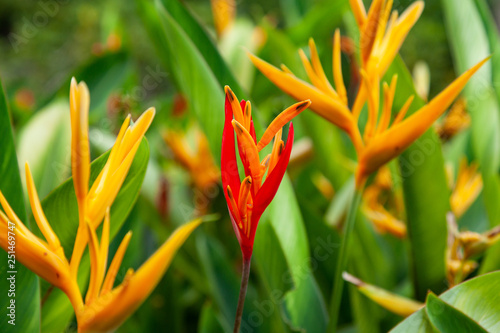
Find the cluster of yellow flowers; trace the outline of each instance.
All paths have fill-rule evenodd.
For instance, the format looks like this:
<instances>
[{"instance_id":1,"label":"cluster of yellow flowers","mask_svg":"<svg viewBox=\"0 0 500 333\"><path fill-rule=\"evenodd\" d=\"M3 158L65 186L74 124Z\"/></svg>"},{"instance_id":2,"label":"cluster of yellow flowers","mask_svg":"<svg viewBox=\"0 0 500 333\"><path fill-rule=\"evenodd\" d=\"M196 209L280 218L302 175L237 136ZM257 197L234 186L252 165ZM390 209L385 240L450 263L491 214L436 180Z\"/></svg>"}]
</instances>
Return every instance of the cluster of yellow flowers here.
<instances>
[{"instance_id":1,"label":"cluster of yellow flowers","mask_svg":"<svg viewBox=\"0 0 500 333\"><path fill-rule=\"evenodd\" d=\"M120 285L114 287L115 279L131 237L131 231L125 235L107 271L110 230L110 208L124 181L139 146L154 117L155 111L153 107L144 112L136 122L130 126L130 115L124 122L105 165L89 190L90 160L90 152L88 136L88 115L90 99L88 88L84 82L77 83L74 78L71 82L70 97L71 123L72 136L71 141L71 162L74 188L78 204L79 224L71 259L67 259L58 237L52 229L43 211L28 164L25 169L29 199L35 220L45 239L41 239L32 233L17 216L0 191L0 203L6 213L0 212L0 246L4 249L8 248L7 230L14 222L16 233L16 257L22 264L54 286L62 290L68 297L75 311L79 332L106 332L113 331L129 317L143 302L159 282L169 265L176 251L180 247L195 228L201 223L200 218L182 226L135 272L130 268ZM90 255L91 269L89 285L84 299L77 282L80 263L84 250L88 246ZM99 241L95 231L103 221L102 233Z\"/></svg>"}]
</instances>

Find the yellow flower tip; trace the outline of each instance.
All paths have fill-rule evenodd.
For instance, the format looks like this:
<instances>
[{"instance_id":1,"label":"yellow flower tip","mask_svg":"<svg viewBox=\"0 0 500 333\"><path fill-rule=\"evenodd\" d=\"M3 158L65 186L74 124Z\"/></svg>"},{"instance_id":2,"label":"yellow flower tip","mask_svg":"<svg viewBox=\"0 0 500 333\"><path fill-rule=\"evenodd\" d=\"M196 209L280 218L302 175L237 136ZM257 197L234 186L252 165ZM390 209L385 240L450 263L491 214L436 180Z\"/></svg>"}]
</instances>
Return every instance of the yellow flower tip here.
<instances>
[{"instance_id":1,"label":"yellow flower tip","mask_svg":"<svg viewBox=\"0 0 500 333\"><path fill-rule=\"evenodd\" d=\"M235 94L234 93L228 85L225 85L224 89L225 93L228 97L231 103L235 98ZM252 54L248 52L249 55L253 56Z\"/></svg>"},{"instance_id":2,"label":"yellow flower tip","mask_svg":"<svg viewBox=\"0 0 500 333\"><path fill-rule=\"evenodd\" d=\"M417 19L420 17L425 7L425 2L423 1L417 1L413 3L408 7L407 11L412 12L410 11L415 11L414 15L415 15Z\"/></svg>"},{"instance_id":3,"label":"yellow flower tip","mask_svg":"<svg viewBox=\"0 0 500 333\"><path fill-rule=\"evenodd\" d=\"M236 131L237 135L240 134L242 134L245 130L245 129L242 124L241 124L235 119L234 118L231 122L235 131Z\"/></svg>"},{"instance_id":4,"label":"yellow flower tip","mask_svg":"<svg viewBox=\"0 0 500 333\"><path fill-rule=\"evenodd\" d=\"M398 295L376 286L368 284L349 274L344 272L343 277L345 280L355 285L360 292L382 307L400 316L406 317L419 310L424 306L424 304L414 300Z\"/></svg>"},{"instance_id":5,"label":"yellow flower tip","mask_svg":"<svg viewBox=\"0 0 500 333\"><path fill-rule=\"evenodd\" d=\"M71 81L70 94L71 131L72 132L71 143L71 160L74 186L79 206L79 210L84 210L83 203L88 192L88 184L90 172L90 152L88 136L88 117L90 101L90 97L88 88L84 82L77 83L76 79L73 77Z\"/></svg>"},{"instance_id":6,"label":"yellow flower tip","mask_svg":"<svg viewBox=\"0 0 500 333\"><path fill-rule=\"evenodd\" d=\"M358 27L361 28L364 24L365 23L367 14L362 0L349 0L350 6L356 20Z\"/></svg>"}]
</instances>

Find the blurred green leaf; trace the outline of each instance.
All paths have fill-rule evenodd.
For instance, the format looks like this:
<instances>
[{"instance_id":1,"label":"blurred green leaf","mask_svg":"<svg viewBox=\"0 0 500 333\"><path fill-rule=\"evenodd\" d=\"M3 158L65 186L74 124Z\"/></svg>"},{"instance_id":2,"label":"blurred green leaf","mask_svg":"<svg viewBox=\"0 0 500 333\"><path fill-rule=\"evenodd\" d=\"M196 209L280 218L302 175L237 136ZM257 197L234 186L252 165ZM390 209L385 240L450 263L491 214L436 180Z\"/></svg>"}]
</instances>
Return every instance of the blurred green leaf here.
<instances>
[{"instance_id":1,"label":"blurred green leaf","mask_svg":"<svg viewBox=\"0 0 500 333\"><path fill-rule=\"evenodd\" d=\"M487 331L466 315L440 299L434 294L432 292L428 294L425 307L428 318L434 327L435 327L441 332L460 332L458 331L485 333Z\"/></svg>"},{"instance_id":2,"label":"blurred green leaf","mask_svg":"<svg viewBox=\"0 0 500 333\"><path fill-rule=\"evenodd\" d=\"M492 79L493 87L496 91L497 97L500 101L500 38L498 28L493 16L490 8L485 0L474 0L478 11L481 16L482 22L484 25L487 36L489 43L490 48L490 52L492 56L491 60L492 66Z\"/></svg>"},{"instance_id":3,"label":"blurred green leaf","mask_svg":"<svg viewBox=\"0 0 500 333\"><path fill-rule=\"evenodd\" d=\"M224 251L216 241L202 234L198 234L196 240L197 247L201 262L205 271L205 274L209 282L209 286L212 288L211 293L222 315L221 322L225 331L230 332L232 329L235 316L239 290L239 285L238 278L230 268L226 257Z\"/></svg>"},{"instance_id":4,"label":"blurred green leaf","mask_svg":"<svg viewBox=\"0 0 500 333\"><path fill-rule=\"evenodd\" d=\"M289 269L288 278L292 280L295 288L285 295L285 304L292 329L300 329L310 332L324 332L327 324L327 314L325 304L319 288L312 272L313 259L310 253L305 227L291 183L285 176L275 197L262 219L269 219L276 233L279 243L283 250ZM308 313L314 313L314 316L304 315ZM326 244L331 247L337 244Z\"/></svg>"},{"instance_id":5,"label":"blurred green leaf","mask_svg":"<svg viewBox=\"0 0 500 333\"><path fill-rule=\"evenodd\" d=\"M4 257L1 261L0 268L0 288L4 294L0 297L0 307L4 313L0 316L0 330L7 333L14 332L39 332L40 328L40 311L39 282L38 277L27 269L18 261L15 262L15 295L10 296L10 287L11 283L7 278L11 275L7 273L14 270L8 268L7 253L1 252ZM27 218L24 203L24 198L19 171L10 117L2 83L0 82L0 145L1 149L0 158L0 189L14 211L21 221L29 228L31 227ZM9 312L8 308L11 304L11 300L15 300L15 314L14 318L8 316ZM7 323L14 319L14 325Z\"/></svg>"},{"instance_id":6,"label":"blurred green leaf","mask_svg":"<svg viewBox=\"0 0 500 333\"><path fill-rule=\"evenodd\" d=\"M412 145L400 155L399 160L401 178L395 181L402 181L407 220L408 236L411 247L410 253L415 295L418 300L424 300L428 290L439 292L445 289L445 253L447 241L447 235L446 214L449 209L449 200L450 192L448 188L444 167L444 161L439 138L432 127ZM425 104L417 95L414 89L412 77L399 56L391 66L385 76L387 82L394 74L398 74L398 84L393 108L399 110L410 95L416 96L408 112L407 118Z\"/></svg>"},{"instance_id":7,"label":"blurred green leaf","mask_svg":"<svg viewBox=\"0 0 500 333\"><path fill-rule=\"evenodd\" d=\"M332 38L335 28L339 27L343 16L348 9L349 11L349 5L347 0L342 0L330 1L317 1L314 5L305 15L302 20L288 30L288 33L293 40L298 43L305 43L311 36L323 40L330 39L330 43L334 43ZM285 0L289 2L293 0Z\"/></svg>"},{"instance_id":8,"label":"blurred green leaf","mask_svg":"<svg viewBox=\"0 0 500 333\"><path fill-rule=\"evenodd\" d=\"M216 44L209 36L206 31L182 4L177 0L158 0L175 20L181 28L186 34L200 53L215 76L221 87L229 85L239 99L246 97L238 82L217 49ZM159 2L157 2L157 8L160 7ZM241 49L240 53L245 53Z\"/></svg>"},{"instance_id":9,"label":"blurred green leaf","mask_svg":"<svg viewBox=\"0 0 500 333\"><path fill-rule=\"evenodd\" d=\"M282 295L294 288L293 281L287 279L288 267L286 259L274 229L267 219L263 221L259 223L255 239L254 248L254 253L253 257L256 258L255 265L259 267L259 270L264 277L266 277L267 288L269 292L279 290Z\"/></svg>"},{"instance_id":10,"label":"blurred green leaf","mask_svg":"<svg viewBox=\"0 0 500 333\"><path fill-rule=\"evenodd\" d=\"M47 196L42 202L45 214L55 233L59 238L62 246L65 250L66 257L70 259L78 226L78 211L76 197L74 193L73 181L71 177ZM149 156L149 144L144 138L137 151L133 162L118 194L110 210L110 239L112 240L128 216L138 196L147 168ZM49 332L60 332L66 328L73 315L73 310L62 291L54 290L43 304L42 330ZM94 181L105 164L109 155L108 151L91 163L90 184ZM81 288L85 288L89 273L88 254L84 254L79 271L79 283ZM42 286L42 295L46 294L49 287L46 282ZM37 229L33 232L41 238L41 232Z\"/></svg>"},{"instance_id":11,"label":"blurred green leaf","mask_svg":"<svg viewBox=\"0 0 500 333\"><path fill-rule=\"evenodd\" d=\"M68 177L70 172L70 142L71 138L69 105L61 99L50 104L35 114L23 128L19 135L18 154L20 162L20 169L24 172L25 160L29 163L33 177L38 193L41 198L45 197L50 191L56 187ZM24 180L22 185L26 186Z\"/></svg>"},{"instance_id":12,"label":"blurred green leaf","mask_svg":"<svg viewBox=\"0 0 500 333\"><path fill-rule=\"evenodd\" d=\"M90 111L98 110L105 111L106 102L111 93L115 89L123 82L129 65L127 54L124 52L119 52L115 53L107 53L102 56L91 59L88 63L75 71L74 75L78 82L83 81L87 84L91 96L90 103ZM70 85L70 79L61 87L60 95L67 97Z\"/></svg>"},{"instance_id":13,"label":"blurred green leaf","mask_svg":"<svg viewBox=\"0 0 500 333\"><path fill-rule=\"evenodd\" d=\"M198 328L198 333L208 333L219 332L224 331L217 317L216 311L210 303L206 303L203 307L201 312L200 317Z\"/></svg>"},{"instance_id":14,"label":"blurred green leaf","mask_svg":"<svg viewBox=\"0 0 500 333\"><path fill-rule=\"evenodd\" d=\"M500 224L500 179L498 174L500 166L500 108L498 104L498 99L493 89L492 82L492 63L488 62L473 76L464 90L464 94L467 100L467 105L472 121L472 144L475 157L479 162L484 185L483 195L491 227ZM488 56L491 52L485 28L473 0L464 0L459 7L451 0L442 0L451 47L454 55L456 71L461 73ZM500 245L496 245L487 252L486 258L481 268L482 273L500 268Z\"/></svg>"},{"instance_id":15,"label":"blurred green leaf","mask_svg":"<svg viewBox=\"0 0 500 333\"><path fill-rule=\"evenodd\" d=\"M223 90L213 72L200 51L182 28L160 2L156 2L157 7L164 30L167 37L167 43L169 52L166 56L170 57L173 74L180 89L185 95L188 101L189 106L194 112L208 139L211 152L212 152L216 161L220 161L221 143L221 138L224 118L223 115L224 97Z\"/></svg>"},{"instance_id":16,"label":"blurred green leaf","mask_svg":"<svg viewBox=\"0 0 500 333\"><path fill-rule=\"evenodd\" d=\"M500 271L483 275L467 281L447 291L439 296L440 299L470 318L487 331L492 332L496 332L500 330ZM401 332L408 333L432 332L431 325L426 315L426 308L423 308L406 319L390 332L397 333ZM458 332L457 329L443 332ZM454 316L454 320L459 320L458 316ZM466 332L477 332L474 330L470 330ZM435 311L431 309L434 315ZM466 331L461 329L458 331Z\"/></svg>"}]
</instances>

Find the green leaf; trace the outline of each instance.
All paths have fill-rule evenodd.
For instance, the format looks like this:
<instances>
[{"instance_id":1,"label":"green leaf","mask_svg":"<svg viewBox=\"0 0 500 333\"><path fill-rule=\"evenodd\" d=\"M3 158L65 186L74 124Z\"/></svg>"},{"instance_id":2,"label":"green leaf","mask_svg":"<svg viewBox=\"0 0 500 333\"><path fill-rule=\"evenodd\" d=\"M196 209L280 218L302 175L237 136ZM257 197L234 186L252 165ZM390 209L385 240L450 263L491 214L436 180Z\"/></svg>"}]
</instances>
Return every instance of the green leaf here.
<instances>
[{"instance_id":1,"label":"green leaf","mask_svg":"<svg viewBox=\"0 0 500 333\"><path fill-rule=\"evenodd\" d=\"M211 293L221 313L221 323L227 332L231 331L236 313L236 309L239 290L239 285L238 278L229 266L228 261L223 249L217 241L202 234L197 234L196 243L201 262L205 271L205 274L211 288Z\"/></svg>"},{"instance_id":2,"label":"green leaf","mask_svg":"<svg viewBox=\"0 0 500 333\"><path fill-rule=\"evenodd\" d=\"M50 104L35 114L23 128L19 136L18 154L20 162L20 168L24 175L24 170L25 160L29 163L36 188L40 197L44 197L68 177L70 173L70 146L71 134L69 105L61 100ZM26 186L24 180L22 185Z\"/></svg>"},{"instance_id":3,"label":"green leaf","mask_svg":"<svg viewBox=\"0 0 500 333\"><path fill-rule=\"evenodd\" d=\"M449 209L449 191L446 178L440 140L432 128L424 134L399 157L401 178L396 181L402 181L407 219L408 236L411 247L410 251L416 299L424 301L428 290L439 292L445 289L445 255L447 236L446 214ZM391 66L385 77L389 81L393 74L398 74L398 84L394 104L394 109L399 110L410 95L415 95L415 99L409 109L407 117L424 105L424 101L418 98L413 86L412 77L399 56Z\"/></svg>"},{"instance_id":4,"label":"green leaf","mask_svg":"<svg viewBox=\"0 0 500 333\"><path fill-rule=\"evenodd\" d=\"M492 77L493 87L495 90L497 95L497 99L500 99L500 84L497 83L500 82L500 37L497 26L489 6L485 0L475 0L475 4L480 15L486 31L492 57L491 59L492 65Z\"/></svg>"},{"instance_id":5,"label":"green leaf","mask_svg":"<svg viewBox=\"0 0 500 333\"><path fill-rule=\"evenodd\" d=\"M266 286L269 293L276 290L279 290L282 296L292 289L294 287L292 279L286 279L288 272L288 267L285 256L279 242L279 240L269 220L264 220L259 223L255 239L254 250L255 266L258 266L258 269L265 278Z\"/></svg>"},{"instance_id":6,"label":"green leaf","mask_svg":"<svg viewBox=\"0 0 500 333\"><path fill-rule=\"evenodd\" d=\"M186 96L190 107L194 112L207 137L212 154L213 153L215 160L220 160L221 144L221 139L224 117L223 118L224 97L223 90L217 79L204 58L201 52L187 34L160 2L156 4L165 33L167 37L167 45L169 52L170 61L173 70L173 74L180 89Z\"/></svg>"},{"instance_id":7,"label":"green leaf","mask_svg":"<svg viewBox=\"0 0 500 333\"><path fill-rule=\"evenodd\" d=\"M269 219L274 229L289 268L288 277L293 283L295 288L285 295L285 305L292 329L303 329L308 332L324 332L327 324L327 314L324 300L312 272L313 261L311 257L303 219L289 179L285 176L277 193L262 219ZM304 315L312 312L315 316Z\"/></svg>"},{"instance_id":8,"label":"green leaf","mask_svg":"<svg viewBox=\"0 0 500 333\"><path fill-rule=\"evenodd\" d=\"M240 99L246 96L241 88L238 82L217 49L217 48L214 42L208 35L206 31L199 23L179 1L175 0L161 0L161 2L170 15L171 15L183 30L198 50L215 76L221 87L229 85L233 91ZM242 49L240 52L244 53Z\"/></svg>"},{"instance_id":9,"label":"green leaf","mask_svg":"<svg viewBox=\"0 0 500 333\"><path fill-rule=\"evenodd\" d=\"M454 310L459 311L474 321L484 329L489 332L498 332L500 329L500 272L495 272L486 274L467 281L443 293L439 298L450 306L454 307ZM432 332L431 325L426 315L426 308L423 308L406 319L391 331L393 333L409 333ZM456 329L442 332L458 332ZM461 329L458 331L465 331ZM473 330L470 332L477 332Z\"/></svg>"},{"instance_id":10,"label":"green leaf","mask_svg":"<svg viewBox=\"0 0 500 333\"><path fill-rule=\"evenodd\" d=\"M313 36L322 40L329 40L330 44L332 42L331 38L335 28L339 27L343 16L349 8L348 1L344 0L331 1L325 0L327 1L317 1L313 7L307 12L301 21L289 29L289 34L293 40L299 43L303 43Z\"/></svg>"},{"instance_id":11,"label":"green leaf","mask_svg":"<svg viewBox=\"0 0 500 333\"><path fill-rule=\"evenodd\" d=\"M500 224L500 180L498 173L500 166L500 108L498 104L498 99L492 87L492 65L489 61L470 80L464 91L472 121L472 145L475 157L479 162L484 185L483 194L491 228ZM473 0L464 0L458 7L454 1L442 0L450 42L454 57L456 71L461 73L488 56L491 52L484 25ZM500 245L496 245L488 251L486 258L481 268L481 272L491 271L500 268Z\"/></svg>"},{"instance_id":12,"label":"green leaf","mask_svg":"<svg viewBox=\"0 0 500 333\"><path fill-rule=\"evenodd\" d=\"M1 259L0 270L0 288L3 294L0 298L0 307L2 310L2 316L0 316L0 331L9 333L12 332L39 332L40 328L40 305L38 277L27 269L17 260L14 268L8 267L7 253L1 252L5 259ZM1 80L0 82L0 145L1 149L0 158L0 189L19 219L24 222L27 227L30 228L29 222L26 215L23 192L18 166L12 128L6 99ZM6 279L12 275L8 271L17 271L15 274L15 295L10 295L11 291L11 283ZM12 299L15 303L15 312L13 317L6 316L12 311L7 309L11 305ZM14 319L15 326L8 322Z\"/></svg>"},{"instance_id":13,"label":"green leaf","mask_svg":"<svg viewBox=\"0 0 500 333\"><path fill-rule=\"evenodd\" d=\"M219 332L224 331L217 317L216 312L214 308L210 303L206 303L203 307L201 311L199 323L198 328L198 333L206 333Z\"/></svg>"},{"instance_id":14,"label":"green leaf","mask_svg":"<svg viewBox=\"0 0 500 333\"><path fill-rule=\"evenodd\" d=\"M66 257L70 259L78 226L78 211L76 197L74 193L73 181L71 177L51 193L41 202L46 216L53 230L60 240L61 244L65 250ZM133 207L139 193L147 168L149 157L149 144L144 138L137 151L133 162L121 188L111 208L110 233L110 241L115 236ZM43 306L42 327L43 331L52 332L60 332L66 328L73 315L73 310L62 291L54 290L47 299ZM105 164L109 155L108 151L91 163L90 184L94 181ZM88 281L89 269L88 254L84 254L79 271L79 286L83 289ZM49 286L46 282L42 286L42 295L45 295ZM40 230L35 230L35 234L41 237Z\"/></svg>"},{"instance_id":15,"label":"green leaf","mask_svg":"<svg viewBox=\"0 0 500 333\"><path fill-rule=\"evenodd\" d=\"M461 331L468 332L488 332L466 315L440 299L432 292L428 294L426 302L426 313L431 323L435 327L441 332L457 332Z\"/></svg>"}]
</instances>

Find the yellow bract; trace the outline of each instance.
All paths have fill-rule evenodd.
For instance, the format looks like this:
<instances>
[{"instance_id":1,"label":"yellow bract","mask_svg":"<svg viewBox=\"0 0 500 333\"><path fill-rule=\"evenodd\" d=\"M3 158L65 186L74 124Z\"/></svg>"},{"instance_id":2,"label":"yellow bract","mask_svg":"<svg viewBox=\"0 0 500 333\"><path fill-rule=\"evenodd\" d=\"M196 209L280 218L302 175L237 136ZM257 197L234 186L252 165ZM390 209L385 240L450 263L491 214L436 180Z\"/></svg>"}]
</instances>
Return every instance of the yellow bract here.
<instances>
[{"instance_id":1,"label":"yellow bract","mask_svg":"<svg viewBox=\"0 0 500 333\"><path fill-rule=\"evenodd\" d=\"M403 118L411 105L414 96L409 96L392 123L390 122L398 77L393 77L390 84L383 83L383 100L380 101L380 81L395 57L408 33L421 15L424 5L423 1L416 1L399 17L395 10L391 15L392 0L374 0L367 14L361 0L351 0L350 3L360 31L360 49L361 66L359 70L362 80L353 104L350 109L346 96L340 61L340 32L335 31L333 50L333 74L335 88L329 83L321 65L314 42L310 40L309 45L311 56L310 62L302 50L299 53L308 76L312 85L298 78L284 65L281 70L249 53L249 57L258 69L282 90L297 100L312 99L311 109L346 132L350 136L358 156L358 166L356 172L356 187L361 187L366 180L367 176L392 159L400 154L426 131L432 124L449 106L464 87L469 79L489 58L484 60L463 74L426 105L406 119ZM358 126L358 119L365 104L368 104L368 119L362 135Z\"/></svg>"},{"instance_id":2,"label":"yellow bract","mask_svg":"<svg viewBox=\"0 0 500 333\"><path fill-rule=\"evenodd\" d=\"M16 258L33 272L64 292L68 297L75 311L79 332L113 332L147 297L157 285L170 263L176 251L201 222L199 218L178 228L164 244L134 274L131 269L121 284L113 289L116 276L131 236L130 231L124 238L106 274L110 227L110 207L115 199L133 161L136 151L152 121L155 111L153 107L149 109L130 127L130 115L125 121L103 169L89 190L90 156L88 137L88 115L90 99L87 86L81 81L78 85L74 77L71 82L70 99L72 138L71 147L73 181L79 210L79 226L70 263L66 258L58 238L52 229L43 211L32 177L29 165L25 167L29 200L37 224L45 239L38 238L19 219L0 191L0 204L5 212L0 211L0 246L7 251L8 247L8 232L15 224ZM89 248L91 270L89 287L84 301L77 282L78 269L82 255L88 242ZM96 230L104 218L104 223L99 243Z\"/></svg>"},{"instance_id":3,"label":"yellow bract","mask_svg":"<svg viewBox=\"0 0 500 333\"><path fill-rule=\"evenodd\" d=\"M406 317L421 309L424 305L424 304L414 300L395 294L376 286L368 284L345 272L343 274L343 279L355 285L358 290L373 301L393 313Z\"/></svg>"},{"instance_id":4,"label":"yellow bract","mask_svg":"<svg viewBox=\"0 0 500 333\"><path fill-rule=\"evenodd\" d=\"M478 163L472 163L467 166L467 162L464 158L460 164L457 178L450 200L450 205L453 212L457 218L461 217L476 199L480 193L483 187L482 177L478 171Z\"/></svg>"}]
</instances>

